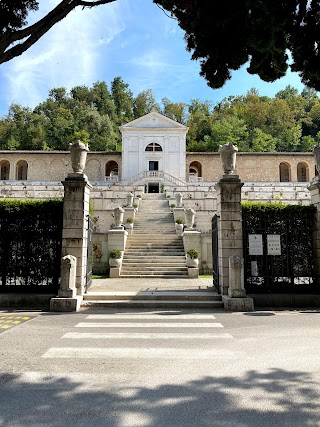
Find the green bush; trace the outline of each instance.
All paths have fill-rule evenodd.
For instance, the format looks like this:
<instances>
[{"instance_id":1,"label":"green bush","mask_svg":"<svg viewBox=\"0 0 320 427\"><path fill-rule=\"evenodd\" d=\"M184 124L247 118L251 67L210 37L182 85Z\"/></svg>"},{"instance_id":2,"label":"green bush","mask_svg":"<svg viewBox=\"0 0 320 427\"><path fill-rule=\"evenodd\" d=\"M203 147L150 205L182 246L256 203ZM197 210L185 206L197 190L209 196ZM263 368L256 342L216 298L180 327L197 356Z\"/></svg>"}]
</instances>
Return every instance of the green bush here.
<instances>
[{"instance_id":1,"label":"green bush","mask_svg":"<svg viewBox=\"0 0 320 427\"><path fill-rule=\"evenodd\" d=\"M175 208L176 206L176 204L170 204L170 208Z\"/></svg>"},{"instance_id":2,"label":"green bush","mask_svg":"<svg viewBox=\"0 0 320 427\"><path fill-rule=\"evenodd\" d=\"M122 257L122 251L118 249L113 249L115 250L110 251L109 256L109 258L117 259L121 259Z\"/></svg>"},{"instance_id":3,"label":"green bush","mask_svg":"<svg viewBox=\"0 0 320 427\"><path fill-rule=\"evenodd\" d=\"M180 218L178 218L175 220L176 224L184 224L184 220Z\"/></svg>"},{"instance_id":4,"label":"green bush","mask_svg":"<svg viewBox=\"0 0 320 427\"><path fill-rule=\"evenodd\" d=\"M138 208L138 205L136 204L131 205L134 207L132 208Z\"/></svg>"},{"instance_id":5,"label":"green bush","mask_svg":"<svg viewBox=\"0 0 320 427\"><path fill-rule=\"evenodd\" d=\"M200 251L198 249L192 248L187 251L187 255L192 259L198 259L200 255Z\"/></svg>"},{"instance_id":6,"label":"green bush","mask_svg":"<svg viewBox=\"0 0 320 427\"><path fill-rule=\"evenodd\" d=\"M128 224L132 224L134 221L134 219L130 217L129 218L128 217L126 221Z\"/></svg>"}]
</instances>

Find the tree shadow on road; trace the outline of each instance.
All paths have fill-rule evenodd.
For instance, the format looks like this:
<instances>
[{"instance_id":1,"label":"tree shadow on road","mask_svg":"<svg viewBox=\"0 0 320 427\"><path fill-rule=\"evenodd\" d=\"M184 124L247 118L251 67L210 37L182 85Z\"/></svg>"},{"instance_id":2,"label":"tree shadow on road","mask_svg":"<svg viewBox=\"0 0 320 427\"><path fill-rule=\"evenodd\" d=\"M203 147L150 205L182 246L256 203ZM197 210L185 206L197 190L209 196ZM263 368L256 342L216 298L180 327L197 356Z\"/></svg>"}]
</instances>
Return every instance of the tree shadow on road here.
<instances>
[{"instance_id":1,"label":"tree shadow on road","mask_svg":"<svg viewBox=\"0 0 320 427\"><path fill-rule=\"evenodd\" d=\"M231 426L244 427L251 426L260 427L277 425L281 426L320 427L320 405L319 384L307 372L294 372L278 369L274 369L266 372L250 371L240 377L225 376L221 377L207 377L177 385L173 384L162 385L156 388L115 386L111 392L103 389L110 388L82 380L76 381L70 378L56 375L48 376L44 374L28 379L24 376L5 374L0 375L0 427L60 427L64 426L124 427L130 426L175 427L212 426L227 427Z\"/></svg>"}]
</instances>

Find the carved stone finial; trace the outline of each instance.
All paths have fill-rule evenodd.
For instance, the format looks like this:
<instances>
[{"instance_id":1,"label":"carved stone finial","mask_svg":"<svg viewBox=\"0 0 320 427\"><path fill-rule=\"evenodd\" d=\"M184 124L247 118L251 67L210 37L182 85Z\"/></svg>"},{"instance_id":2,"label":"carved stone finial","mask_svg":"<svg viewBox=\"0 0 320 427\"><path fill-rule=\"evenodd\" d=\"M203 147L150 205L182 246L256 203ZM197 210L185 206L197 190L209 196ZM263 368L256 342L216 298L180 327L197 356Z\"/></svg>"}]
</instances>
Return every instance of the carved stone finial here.
<instances>
[{"instance_id":1,"label":"carved stone finial","mask_svg":"<svg viewBox=\"0 0 320 427\"><path fill-rule=\"evenodd\" d=\"M87 153L89 150L87 145L83 143L79 140L76 140L75 142L69 145L70 147L71 157L71 161L73 172L76 173L83 174L85 167L86 163Z\"/></svg>"},{"instance_id":2,"label":"carved stone finial","mask_svg":"<svg viewBox=\"0 0 320 427\"><path fill-rule=\"evenodd\" d=\"M314 145L313 149L313 153L315 158L316 164L316 168L319 175L320 175L320 145Z\"/></svg>"},{"instance_id":3,"label":"carved stone finial","mask_svg":"<svg viewBox=\"0 0 320 427\"><path fill-rule=\"evenodd\" d=\"M235 174L236 170L236 154L238 150L237 146L231 142L219 146L219 150L221 161L222 161L223 171L225 175L230 175Z\"/></svg>"}]
</instances>

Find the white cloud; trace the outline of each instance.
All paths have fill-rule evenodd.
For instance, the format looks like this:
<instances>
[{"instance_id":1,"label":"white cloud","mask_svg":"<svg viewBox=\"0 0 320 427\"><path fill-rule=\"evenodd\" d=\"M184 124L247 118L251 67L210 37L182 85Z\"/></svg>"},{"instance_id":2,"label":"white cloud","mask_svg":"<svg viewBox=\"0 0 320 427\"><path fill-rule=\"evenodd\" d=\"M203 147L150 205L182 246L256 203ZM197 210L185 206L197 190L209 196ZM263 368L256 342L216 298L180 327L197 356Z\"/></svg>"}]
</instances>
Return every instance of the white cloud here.
<instances>
[{"instance_id":1,"label":"white cloud","mask_svg":"<svg viewBox=\"0 0 320 427\"><path fill-rule=\"evenodd\" d=\"M29 50L6 65L3 70L4 79L6 80L6 95L11 102L16 102L33 107L47 96L49 90L55 87L65 87L69 89L75 85L86 84L90 85L96 78L99 61L98 56L99 49L103 46L108 45L124 29L124 25L120 18L122 4L116 2L108 5L82 10L78 8L57 24L39 41ZM46 9L50 9L58 2L51 0L47 1L41 0L39 13L47 11L42 8L42 4L46 3ZM35 19L29 19L30 23Z\"/></svg>"}]
</instances>

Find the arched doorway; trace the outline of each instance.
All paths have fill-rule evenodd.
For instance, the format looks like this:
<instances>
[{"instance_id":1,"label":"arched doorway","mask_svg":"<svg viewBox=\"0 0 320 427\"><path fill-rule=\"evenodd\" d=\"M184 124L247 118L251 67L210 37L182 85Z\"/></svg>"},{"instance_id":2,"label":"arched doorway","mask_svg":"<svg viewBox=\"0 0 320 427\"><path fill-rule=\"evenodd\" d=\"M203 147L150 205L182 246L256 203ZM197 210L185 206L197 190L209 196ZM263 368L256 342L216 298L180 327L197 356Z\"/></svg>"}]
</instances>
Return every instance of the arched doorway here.
<instances>
[{"instance_id":1,"label":"arched doorway","mask_svg":"<svg viewBox=\"0 0 320 427\"><path fill-rule=\"evenodd\" d=\"M303 162L299 162L297 166L297 176L298 182L308 182L309 180L309 172L308 165Z\"/></svg>"},{"instance_id":2,"label":"arched doorway","mask_svg":"<svg viewBox=\"0 0 320 427\"><path fill-rule=\"evenodd\" d=\"M190 163L189 168L188 175L189 173L189 181L192 182L197 182L202 181L202 164L198 161L194 161Z\"/></svg>"},{"instance_id":3,"label":"arched doorway","mask_svg":"<svg viewBox=\"0 0 320 427\"><path fill-rule=\"evenodd\" d=\"M108 161L105 166L105 178L108 182L109 181L117 182L119 178L119 169L118 164L116 161L112 160L110 161Z\"/></svg>"},{"instance_id":4,"label":"arched doorway","mask_svg":"<svg viewBox=\"0 0 320 427\"><path fill-rule=\"evenodd\" d=\"M27 180L28 172L28 163L24 160L22 160L18 162L16 166L16 180Z\"/></svg>"},{"instance_id":5,"label":"arched doorway","mask_svg":"<svg viewBox=\"0 0 320 427\"><path fill-rule=\"evenodd\" d=\"M281 162L283 163L280 163L279 168L280 182L287 182L291 181L291 168L289 164L285 162Z\"/></svg>"},{"instance_id":6,"label":"arched doorway","mask_svg":"<svg viewBox=\"0 0 320 427\"><path fill-rule=\"evenodd\" d=\"M0 180L9 180L10 172L10 165L9 161L5 160L4 160L0 162Z\"/></svg>"}]
</instances>

